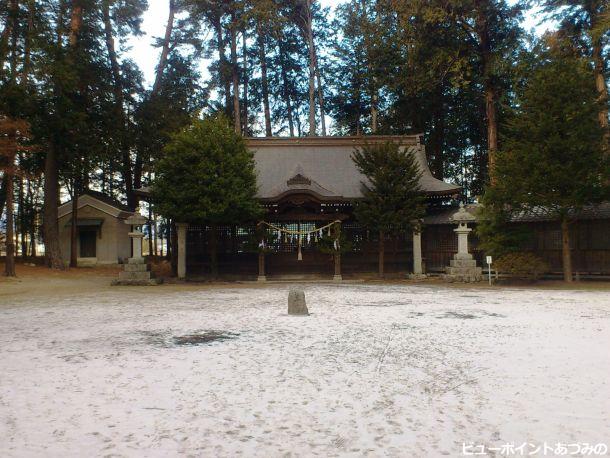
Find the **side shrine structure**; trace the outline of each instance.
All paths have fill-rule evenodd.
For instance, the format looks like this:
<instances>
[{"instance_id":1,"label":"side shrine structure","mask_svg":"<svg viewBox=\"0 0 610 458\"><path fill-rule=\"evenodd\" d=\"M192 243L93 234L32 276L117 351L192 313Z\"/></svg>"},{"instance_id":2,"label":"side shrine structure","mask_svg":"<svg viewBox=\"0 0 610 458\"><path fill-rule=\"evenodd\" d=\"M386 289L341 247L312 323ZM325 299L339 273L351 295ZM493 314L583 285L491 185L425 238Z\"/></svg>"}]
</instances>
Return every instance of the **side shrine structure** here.
<instances>
[{"instance_id":1,"label":"side shrine structure","mask_svg":"<svg viewBox=\"0 0 610 458\"><path fill-rule=\"evenodd\" d=\"M434 178L430 172L421 135L403 136L273 138L247 138L247 145L253 151L258 179L258 199L267 211L262 221L251 227L222 226L214 228L184 223L177 223L178 241L178 276L205 276L209 271L211 242L217 245L219 273L224 277L265 279L276 276L318 275L339 280L345 274L375 273L378 265L378 234L361 226L354 216L354 204L363 197L363 184L368 181L357 169L352 159L353 152L363 145L393 141L414 154L421 172L420 185L427 198L429 213L442 208L442 204L460 193L460 187ZM422 233L407 233L385 240L385 271L421 274L424 270L422 251L422 238L426 233L425 224ZM446 265L449 259L438 260ZM217 237L210 237L213 229Z\"/></svg>"}]
</instances>

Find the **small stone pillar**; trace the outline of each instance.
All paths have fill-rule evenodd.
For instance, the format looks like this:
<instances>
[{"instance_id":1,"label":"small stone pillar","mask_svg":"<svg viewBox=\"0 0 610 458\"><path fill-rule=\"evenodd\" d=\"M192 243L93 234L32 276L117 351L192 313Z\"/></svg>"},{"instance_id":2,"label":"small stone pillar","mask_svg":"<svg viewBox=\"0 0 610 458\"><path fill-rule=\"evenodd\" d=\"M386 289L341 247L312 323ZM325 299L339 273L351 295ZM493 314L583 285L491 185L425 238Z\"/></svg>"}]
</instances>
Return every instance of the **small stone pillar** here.
<instances>
[{"instance_id":1,"label":"small stone pillar","mask_svg":"<svg viewBox=\"0 0 610 458\"><path fill-rule=\"evenodd\" d=\"M412 235L412 242L413 264L413 272L409 276L410 279L414 279L416 280L423 279L426 277L423 272L422 242L422 226L423 220L419 220L414 222L414 227Z\"/></svg>"},{"instance_id":2,"label":"small stone pillar","mask_svg":"<svg viewBox=\"0 0 610 458\"><path fill-rule=\"evenodd\" d=\"M446 268L446 274L442 276L446 280L452 282L456 281L461 282L477 282L482 280L482 268L476 266L476 261L468 250L468 236L472 230L467 223L475 221L475 217L465 209L463 203L460 203L460 209L450 218L454 221L458 223L458 227L453 231L457 234L458 240L458 251L450 262L450 266Z\"/></svg>"},{"instance_id":3,"label":"small stone pillar","mask_svg":"<svg viewBox=\"0 0 610 458\"><path fill-rule=\"evenodd\" d=\"M184 279L186 276L186 240L188 225L187 223L176 223L177 233L177 274L179 279Z\"/></svg>"},{"instance_id":4,"label":"small stone pillar","mask_svg":"<svg viewBox=\"0 0 610 458\"><path fill-rule=\"evenodd\" d=\"M413 231L413 275L423 275L422 260L421 234L420 231Z\"/></svg>"},{"instance_id":5,"label":"small stone pillar","mask_svg":"<svg viewBox=\"0 0 610 458\"><path fill-rule=\"evenodd\" d=\"M147 219L139 213L139 207L132 216L128 217L124 222L133 228L128 234L131 240L132 246L132 255L124 266L124 270L119 273L119 279L113 282L114 285L131 285L136 286L153 285L160 284L159 280L154 278L154 276L150 270L150 266L146 263L142 255L142 241L144 234L141 230L142 226L147 223Z\"/></svg>"},{"instance_id":6,"label":"small stone pillar","mask_svg":"<svg viewBox=\"0 0 610 458\"><path fill-rule=\"evenodd\" d=\"M309 315L308 309L306 305L305 295L303 290L292 289L294 290L290 290L288 298L288 315Z\"/></svg>"}]
</instances>

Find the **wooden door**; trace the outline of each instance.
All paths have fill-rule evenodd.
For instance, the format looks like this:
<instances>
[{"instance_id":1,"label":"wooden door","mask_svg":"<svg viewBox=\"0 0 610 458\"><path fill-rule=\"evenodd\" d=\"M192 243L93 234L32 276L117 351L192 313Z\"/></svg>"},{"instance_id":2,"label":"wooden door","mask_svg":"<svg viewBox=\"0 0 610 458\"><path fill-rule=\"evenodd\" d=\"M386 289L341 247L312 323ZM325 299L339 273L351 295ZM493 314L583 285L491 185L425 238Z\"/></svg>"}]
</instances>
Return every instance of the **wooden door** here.
<instances>
[{"instance_id":1,"label":"wooden door","mask_svg":"<svg viewBox=\"0 0 610 458\"><path fill-rule=\"evenodd\" d=\"M80 257L85 258L96 258L96 251L97 231L93 230L80 230L79 236L80 242Z\"/></svg>"}]
</instances>

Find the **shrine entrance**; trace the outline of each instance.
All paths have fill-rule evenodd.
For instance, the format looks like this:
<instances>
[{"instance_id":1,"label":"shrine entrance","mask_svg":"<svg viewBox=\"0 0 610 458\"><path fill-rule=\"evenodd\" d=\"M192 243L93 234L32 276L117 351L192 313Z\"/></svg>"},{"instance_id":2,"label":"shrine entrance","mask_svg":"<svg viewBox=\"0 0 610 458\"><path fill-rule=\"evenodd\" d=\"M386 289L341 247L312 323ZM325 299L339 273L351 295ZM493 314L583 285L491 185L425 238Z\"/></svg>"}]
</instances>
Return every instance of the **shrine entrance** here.
<instances>
[{"instance_id":1,"label":"shrine entrance","mask_svg":"<svg viewBox=\"0 0 610 458\"><path fill-rule=\"evenodd\" d=\"M333 222L319 221L294 220L290 221L274 222L265 223L266 270L268 275L310 275L315 274L332 276L334 272L334 233Z\"/></svg>"},{"instance_id":2,"label":"shrine entrance","mask_svg":"<svg viewBox=\"0 0 610 458\"><path fill-rule=\"evenodd\" d=\"M344 210L351 209L351 205L325 201L318 193L302 191L298 192L287 192L278 199L265 205L267 209L266 219L259 224L259 232L262 246L264 245L263 255L259 261L259 279L263 279L268 275L274 277L285 275L316 275L340 279L340 238L342 222L351 216Z\"/></svg>"}]
</instances>

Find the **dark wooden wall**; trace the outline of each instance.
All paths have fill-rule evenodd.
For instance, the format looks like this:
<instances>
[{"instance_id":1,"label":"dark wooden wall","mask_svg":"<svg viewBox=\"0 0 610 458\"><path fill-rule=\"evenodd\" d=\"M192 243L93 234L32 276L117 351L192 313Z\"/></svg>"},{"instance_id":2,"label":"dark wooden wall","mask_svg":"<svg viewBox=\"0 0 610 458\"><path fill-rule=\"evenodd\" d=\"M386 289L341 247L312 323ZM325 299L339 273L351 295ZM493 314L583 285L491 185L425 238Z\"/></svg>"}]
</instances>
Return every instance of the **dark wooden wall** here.
<instances>
[{"instance_id":1,"label":"dark wooden wall","mask_svg":"<svg viewBox=\"0 0 610 458\"><path fill-rule=\"evenodd\" d=\"M312 238L302 240L302 260L298 261L298 238L279 236L272 231L266 241L269 252L265 255L266 274L270 276L304 274L316 274L332 276L334 272L334 260L332 254L321 252L318 243ZM219 271L221 275L232 276L255 277L258 272L258 243L255 226L240 228L224 226L217 228ZM378 272L378 234L367 231L354 222L348 221L342 225L342 232L351 249L342 255L342 272L348 274ZM210 272L210 227L192 225L187 234L187 272L192 276L205 275ZM412 269L412 235L408 234L402 237L394 238L388 237L385 243L385 269L386 273L407 272ZM295 230L311 229L327 224L323 221L316 226L313 222L300 223L292 222L282 222L282 226Z\"/></svg>"},{"instance_id":2,"label":"dark wooden wall","mask_svg":"<svg viewBox=\"0 0 610 458\"><path fill-rule=\"evenodd\" d=\"M298 239L273 236L268 242L269 252L266 256L266 273L270 276L301 274L316 274L333 276L333 258L331 254L320 252L314 240L302 240L302 261L298 260ZM610 220L587 220L574 223L571 227L572 251L574 271L586 274L610 274ZM255 227L238 228L232 227L218 227L219 272L223 275L239 277L255 277L258 273L258 244ZM378 271L378 235L368 231L352 221L347 221L342 226L343 235L351 246L349 252L342 254L342 270L343 274L373 273ZM424 228L422 235L422 252L426 272L442 272L457 251L457 239L453 225L432 225ZM522 250L534 253L548 263L553 272L561 272L561 234L559 224L551 222L522 223L530 235ZM204 275L209 272L209 228L198 226L190 226L187 239L187 270L190 275ZM412 271L412 234L406 234L402 237L387 240L385 246L385 270L389 273ZM481 267L484 262L484 254L478 247L478 243L474 231L470 238L470 250Z\"/></svg>"},{"instance_id":3,"label":"dark wooden wall","mask_svg":"<svg viewBox=\"0 0 610 458\"><path fill-rule=\"evenodd\" d=\"M575 272L586 274L610 274L610 220L582 220L572 224L570 228L573 268ZM533 253L548 263L552 272L562 272L561 233L559 222L540 222L514 223L526 230L527 239L521 247L522 251ZM457 250L457 238L453 230L455 226L449 225L436 225L425 227L422 238L422 250L426 268L428 272L437 272L442 271ZM478 248L478 242L473 230L473 234L469 239L471 252L482 267L485 254Z\"/></svg>"}]
</instances>

